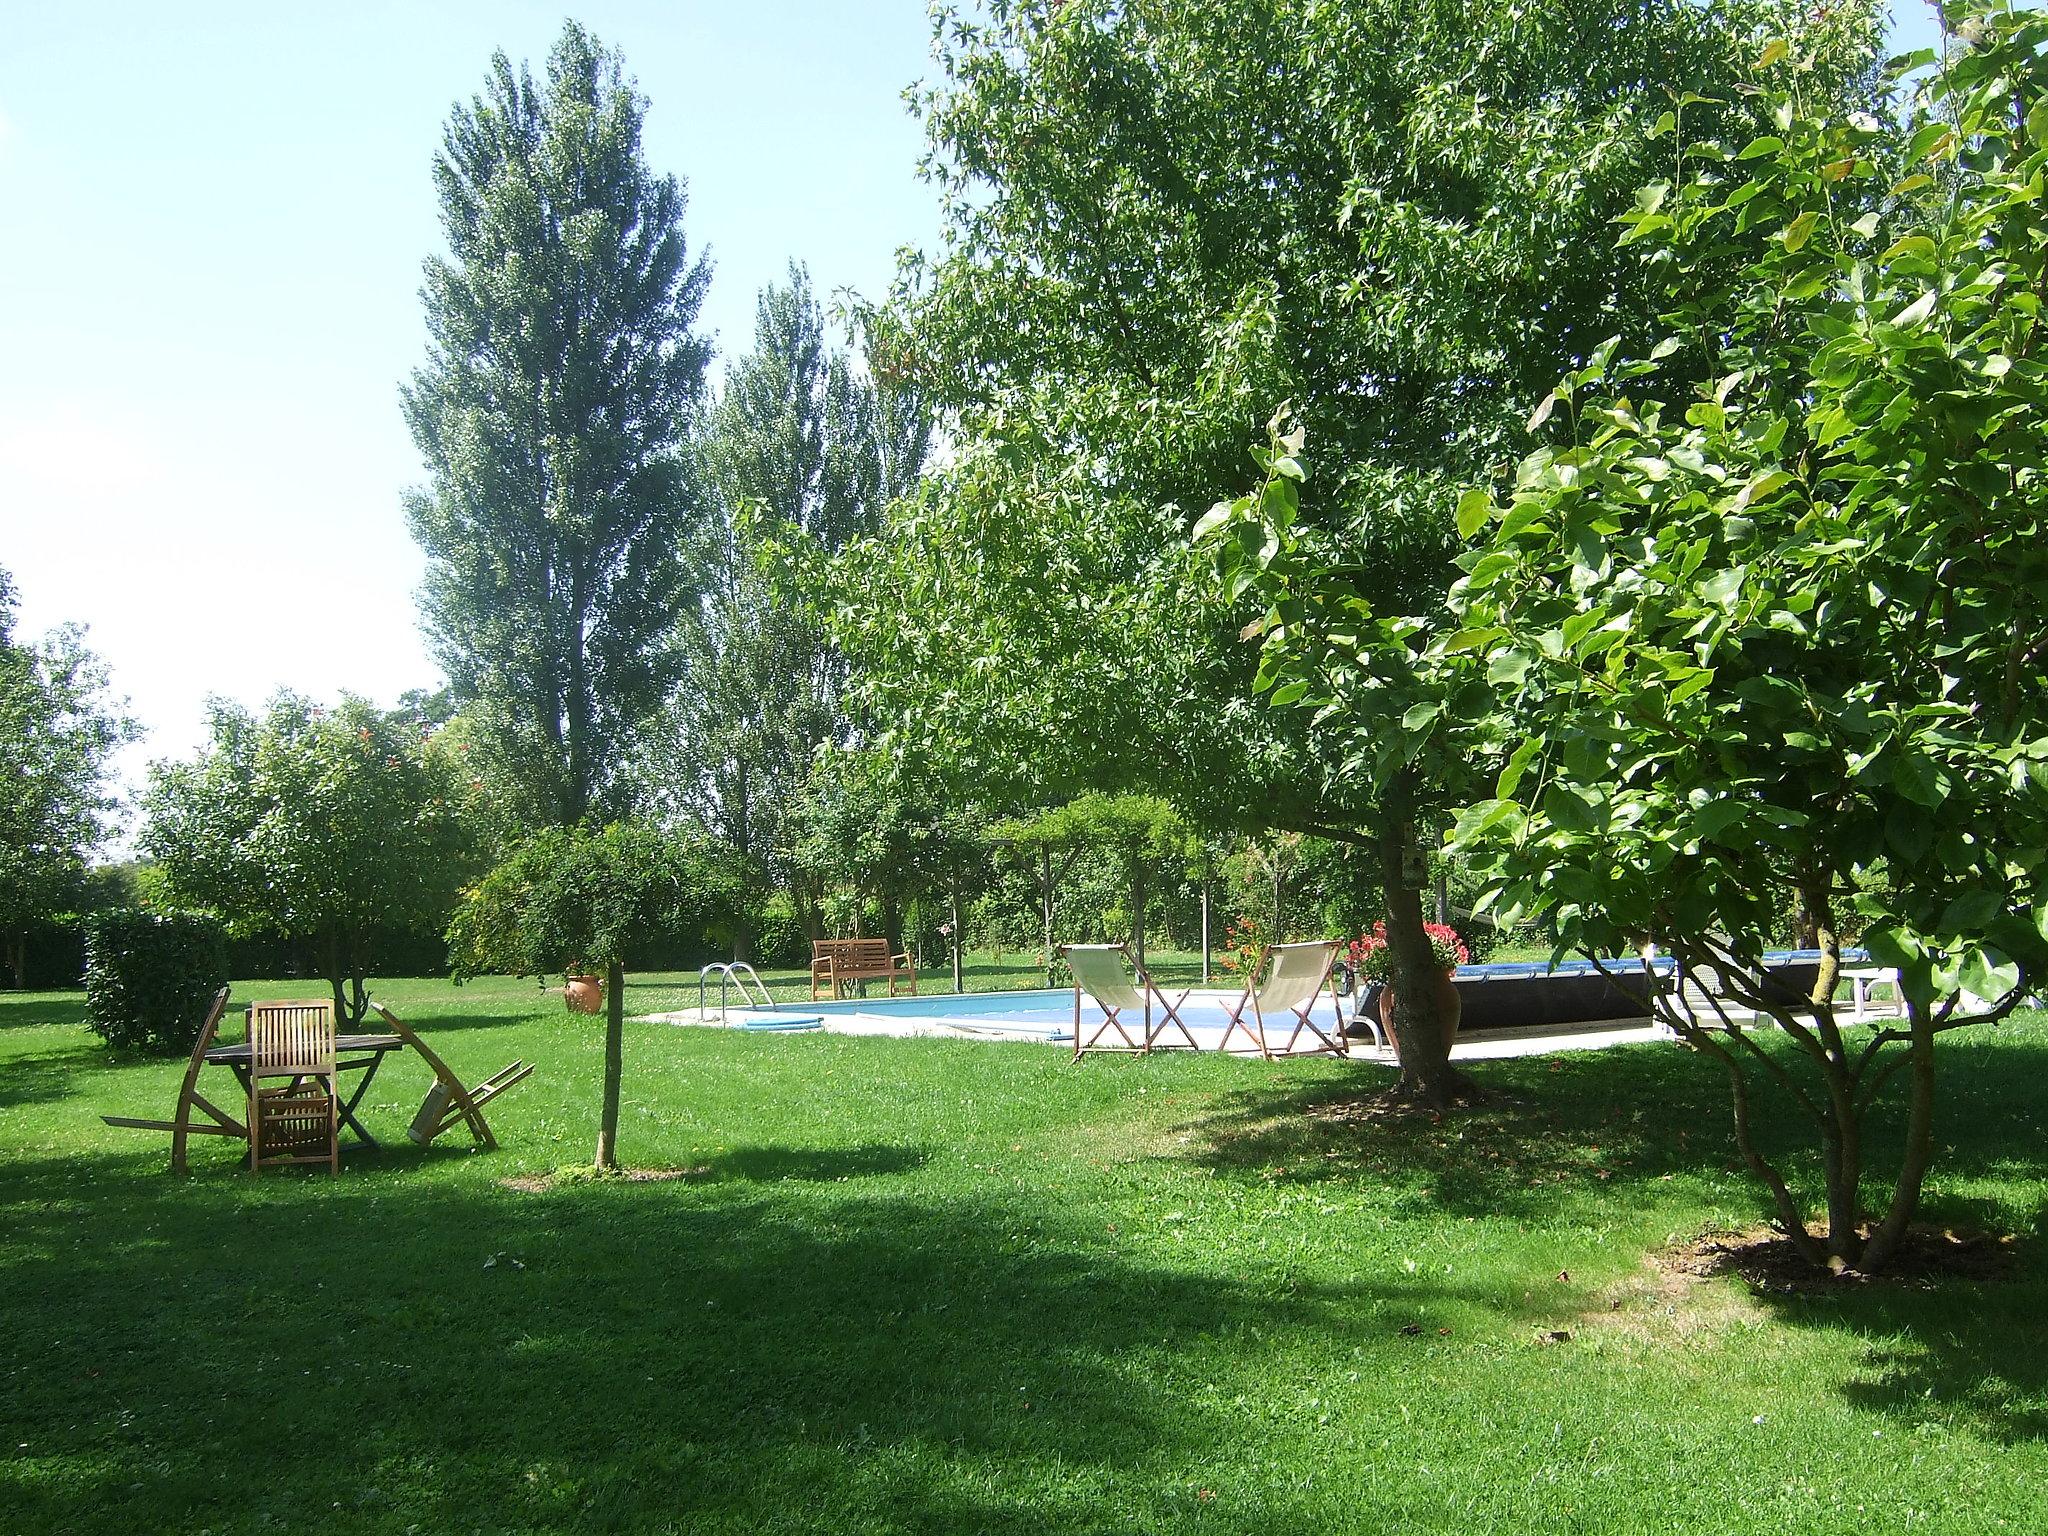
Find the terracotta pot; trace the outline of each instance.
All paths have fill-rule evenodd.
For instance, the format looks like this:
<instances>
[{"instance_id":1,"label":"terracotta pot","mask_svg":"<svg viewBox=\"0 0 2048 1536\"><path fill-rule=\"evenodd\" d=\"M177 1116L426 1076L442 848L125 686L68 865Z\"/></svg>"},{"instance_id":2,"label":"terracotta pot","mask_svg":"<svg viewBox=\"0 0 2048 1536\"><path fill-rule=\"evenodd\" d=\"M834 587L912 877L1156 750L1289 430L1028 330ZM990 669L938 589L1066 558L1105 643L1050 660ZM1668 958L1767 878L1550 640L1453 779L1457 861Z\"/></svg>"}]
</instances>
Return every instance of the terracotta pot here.
<instances>
[{"instance_id":1,"label":"terracotta pot","mask_svg":"<svg viewBox=\"0 0 2048 1536\"><path fill-rule=\"evenodd\" d=\"M596 1015L603 1010L604 982L602 976L586 975L568 975L563 992L566 1008L570 1011Z\"/></svg>"},{"instance_id":2,"label":"terracotta pot","mask_svg":"<svg viewBox=\"0 0 2048 1536\"><path fill-rule=\"evenodd\" d=\"M1437 1010L1441 1025L1444 1050L1447 1057L1457 1034L1461 1015L1461 998L1450 970L1445 970L1436 983ZM1395 995L1392 984L1388 983L1381 989L1378 1009L1386 1041L1398 1060L1399 1048L1392 1022Z\"/></svg>"}]
</instances>

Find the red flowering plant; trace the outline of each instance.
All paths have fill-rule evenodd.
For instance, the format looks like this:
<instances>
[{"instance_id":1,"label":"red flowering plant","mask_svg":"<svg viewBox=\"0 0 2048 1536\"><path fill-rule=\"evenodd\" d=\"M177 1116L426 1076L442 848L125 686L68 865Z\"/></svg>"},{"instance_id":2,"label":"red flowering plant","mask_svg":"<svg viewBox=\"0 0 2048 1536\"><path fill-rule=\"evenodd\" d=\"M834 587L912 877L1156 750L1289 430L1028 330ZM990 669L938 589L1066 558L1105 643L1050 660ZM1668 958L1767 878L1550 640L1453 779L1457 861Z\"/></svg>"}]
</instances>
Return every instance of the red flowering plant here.
<instances>
[{"instance_id":1,"label":"red flowering plant","mask_svg":"<svg viewBox=\"0 0 2048 1536\"><path fill-rule=\"evenodd\" d=\"M1385 983L1391 976L1391 963L1384 921L1375 924L1371 932L1361 935L1348 945L1348 959L1355 975L1361 981ZM1469 951L1454 929L1444 924L1424 923L1424 931L1429 939L1437 966L1446 971L1469 962Z\"/></svg>"},{"instance_id":2,"label":"red flowering plant","mask_svg":"<svg viewBox=\"0 0 2048 1536\"><path fill-rule=\"evenodd\" d=\"M1221 967L1228 973L1248 978L1254 974L1266 947L1264 928L1256 919L1247 917L1233 920L1229 926L1220 960Z\"/></svg>"}]
</instances>

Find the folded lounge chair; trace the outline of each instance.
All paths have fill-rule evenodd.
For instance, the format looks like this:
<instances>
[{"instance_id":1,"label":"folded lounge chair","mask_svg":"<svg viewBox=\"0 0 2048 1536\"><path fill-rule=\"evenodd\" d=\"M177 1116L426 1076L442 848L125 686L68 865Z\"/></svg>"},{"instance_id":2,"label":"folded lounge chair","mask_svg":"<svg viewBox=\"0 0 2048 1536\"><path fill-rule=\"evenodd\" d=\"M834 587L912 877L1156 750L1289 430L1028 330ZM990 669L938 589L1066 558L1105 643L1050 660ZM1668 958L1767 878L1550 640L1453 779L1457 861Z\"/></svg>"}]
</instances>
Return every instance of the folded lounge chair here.
<instances>
[{"instance_id":1,"label":"folded lounge chair","mask_svg":"<svg viewBox=\"0 0 2048 1536\"><path fill-rule=\"evenodd\" d=\"M1075 1061L1088 1051L1125 1051L1148 1054L1157 1049L1200 1049L1178 1012L1194 989L1190 988L1172 1003L1155 986L1142 966L1138 965L1125 944L1062 946L1057 952L1067 960L1075 978ZM1082 993L1093 999L1105 1017L1088 1036L1082 1034ZM1139 1038L1135 1039L1121 1016L1126 1013L1140 1014ZM1160 1038L1170 1030L1178 1030L1183 1042L1160 1045ZM1122 1044L1104 1044L1103 1037L1113 1030ZM1125 974L1127 960L1136 977Z\"/></svg>"},{"instance_id":2,"label":"folded lounge chair","mask_svg":"<svg viewBox=\"0 0 2048 1536\"><path fill-rule=\"evenodd\" d=\"M1218 1050L1230 1051L1232 1035L1241 1030L1249 1043L1241 1051L1254 1052L1267 1059L1294 1054L1348 1056L1349 1044L1339 1027L1328 1033L1310 1017L1325 983L1330 983L1333 1017L1337 1002L1332 970L1342 941L1325 940L1269 946L1262 956L1258 970L1267 973L1262 985L1248 978L1245 992L1233 1006ZM1274 1049L1269 1035L1284 1027L1290 1014L1294 1024L1284 1044ZM1300 1045L1304 1033L1314 1039L1314 1044Z\"/></svg>"}]
</instances>

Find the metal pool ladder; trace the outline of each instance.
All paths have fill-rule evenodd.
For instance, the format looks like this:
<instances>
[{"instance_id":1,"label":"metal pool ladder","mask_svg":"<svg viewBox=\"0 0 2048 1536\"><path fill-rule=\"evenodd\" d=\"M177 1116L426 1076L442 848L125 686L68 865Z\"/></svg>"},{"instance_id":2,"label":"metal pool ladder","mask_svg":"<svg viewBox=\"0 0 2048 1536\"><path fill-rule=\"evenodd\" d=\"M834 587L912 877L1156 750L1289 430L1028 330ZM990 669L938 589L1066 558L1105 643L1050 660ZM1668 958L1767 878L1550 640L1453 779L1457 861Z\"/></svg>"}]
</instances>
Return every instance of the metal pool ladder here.
<instances>
[{"instance_id":1,"label":"metal pool ladder","mask_svg":"<svg viewBox=\"0 0 2048 1536\"><path fill-rule=\"evenodd\" d=\"M706 1012L706 979L715 971L720 977L720 1003L719 1012L721 1024L726 1023L728 985L736 986L740 992L743 1005L749 1008L757 1006L755 998L749 991L749 982L759 993L758 1007L772 1011L778 1006L750 963L744 962L718 962L701 967L699 979L699 1006L700 1016Z\"/></svg>"}]
</instances>

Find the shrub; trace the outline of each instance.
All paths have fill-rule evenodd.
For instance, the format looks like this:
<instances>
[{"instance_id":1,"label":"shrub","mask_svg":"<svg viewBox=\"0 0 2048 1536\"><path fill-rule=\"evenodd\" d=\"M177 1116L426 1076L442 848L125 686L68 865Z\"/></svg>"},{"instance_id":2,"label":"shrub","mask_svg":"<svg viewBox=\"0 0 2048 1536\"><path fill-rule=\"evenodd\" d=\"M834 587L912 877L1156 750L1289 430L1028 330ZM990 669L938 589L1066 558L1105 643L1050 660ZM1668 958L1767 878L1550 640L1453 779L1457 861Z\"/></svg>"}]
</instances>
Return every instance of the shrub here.
<instances>
[{"instance_id":1,"label":"shrub","mask_svg":"<svg viewBox=\"0 0 2048 1536\"><path fill-rule=\"evenodd\" d=\"M86 1023L111 1046L170 1051L190 1049L214 993L228 982L226 935L222 924L211 916L189 913L158 913L135 908L116 908L93 914L86 919L85 970Z\"/></svg>"},{"instance_id":2,"label":"shrub","mask_svg":"<svg viewBox=\"0 0 2048 1536\"><path fill-rule=\"evenodd\" d=\"M799 966L808 962L811 944L788 896L778 893L763 902L754 920L755 952L759 964L778 967Z\"/></svg>"}]
</instances>

